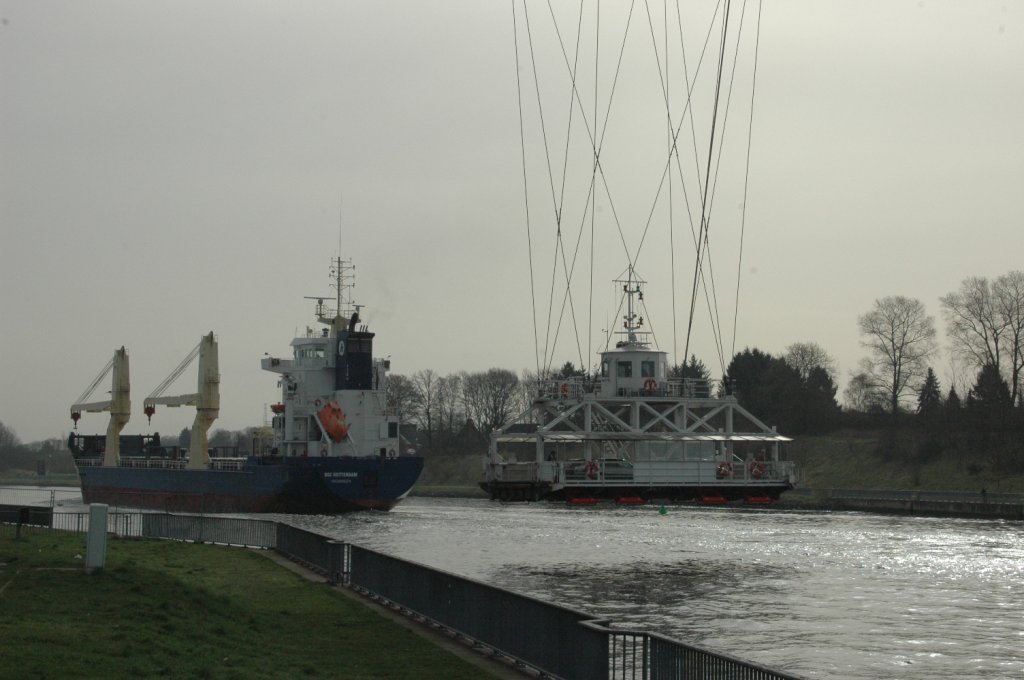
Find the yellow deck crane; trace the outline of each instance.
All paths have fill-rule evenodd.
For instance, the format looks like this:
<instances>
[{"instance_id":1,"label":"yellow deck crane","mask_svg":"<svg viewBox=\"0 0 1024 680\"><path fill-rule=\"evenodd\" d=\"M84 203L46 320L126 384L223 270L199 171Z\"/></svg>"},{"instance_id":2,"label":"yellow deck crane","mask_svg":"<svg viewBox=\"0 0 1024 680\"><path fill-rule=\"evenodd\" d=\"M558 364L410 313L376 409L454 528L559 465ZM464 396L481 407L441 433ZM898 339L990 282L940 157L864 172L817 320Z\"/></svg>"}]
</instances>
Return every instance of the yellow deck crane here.
<instances>
[{"instance_id":1,"label":"yellow deck crane","mask_svg":"<svg viewBox=\"0 0 1024 680\"><path fill-rule=\"evenodd\" d=\"M76 428L82 412L110 412L110 420L107 428L103 466L117 466L120 458L120 433L129 420L131 414L128 353L123 345L93 381L71 407L71 416ZM112 387L109 400L91 402L87 401L106 376L112 373Z\"/></svg>"},{"instance_id":2,"label":"yellow deck crane","mask_svg":"<svg viewBox=\"0 0 1024 680\"><path fill-rule=\"evenodd\" d=\"M144 411L150 419L155 412L156 404L174 407L186 405L196 407L196 416L191 429L188 469L206 469L210 464L208 445L208 430L219 415L219 369L217 341L212 331L208 335L204 335L198 344L185 358L144 401ZM199 356L198 375L198 392L168 397L161 396L188 367Z\"/></svg>"}]
</instances>

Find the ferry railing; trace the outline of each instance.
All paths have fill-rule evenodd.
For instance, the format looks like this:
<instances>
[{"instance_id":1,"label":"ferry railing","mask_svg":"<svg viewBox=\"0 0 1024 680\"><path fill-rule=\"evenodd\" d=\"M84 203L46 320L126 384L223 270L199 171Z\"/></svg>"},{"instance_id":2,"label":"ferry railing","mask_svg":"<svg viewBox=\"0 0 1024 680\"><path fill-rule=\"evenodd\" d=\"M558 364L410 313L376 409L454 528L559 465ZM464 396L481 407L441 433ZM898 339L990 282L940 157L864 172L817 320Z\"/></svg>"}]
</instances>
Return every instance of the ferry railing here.
<instances>
[{"instance_id":1,"label":"ferry railing","mask_svg":"<svg viewBox=\"0 0 1024 680\"><path fill-rule=\"evenodd\" d=\"M761 484L769 485L789 478L795 466L792 461L764 461L758 477L752 470L752 466L742 461L734 461L731 473L727 475L720 473L720 461L709 459L705 460L634 461L618 461L598 460L597 471L589 472L582 460L556 463L559 468L558 480L568 487L619 486L665 486L707 484L735 485L739 484L754 486ZM505 481L511 478L496 477Z\"/></svg>"},{"instance_id":2,"label":"ferry railing","mask_svg":"<svg viewBox=\"0 0 1024 680\"><path fill-rule=\"evenodd\" d=\"M718 380L691 378L671 378L656 382L653 386L630 389L622 388L617 396L642 397L646 396L694 399L712 399L731 391L723 387L722 381ZM612 382L610 378L605 377L590 379L575 376L570 378L544 380L537 386L536 397L547 399L578 399L587 394L605 394L604 387Z\"/></svg>"}]
</instances>

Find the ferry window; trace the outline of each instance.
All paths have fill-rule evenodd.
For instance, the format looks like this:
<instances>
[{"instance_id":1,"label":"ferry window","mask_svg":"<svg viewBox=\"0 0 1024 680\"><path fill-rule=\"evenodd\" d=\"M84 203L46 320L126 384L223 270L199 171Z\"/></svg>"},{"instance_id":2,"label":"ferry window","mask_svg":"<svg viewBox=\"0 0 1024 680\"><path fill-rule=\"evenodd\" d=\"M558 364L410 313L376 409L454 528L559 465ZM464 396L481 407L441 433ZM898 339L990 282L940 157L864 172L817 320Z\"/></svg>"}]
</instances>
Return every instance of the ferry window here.
<instances>
[{"instance_id":1,"label":"ferry window","mask_svg":"<svg viewBox=\"0 0 1024 680\"><path fill-rule=\"evenodd\" d=\"M609 360L602 360L602 366L601 373L602 377L609 377Z\"/></svg>"},{"instance_id":2,"label":"ferry window","mask_svg":"<svg viewBox=\"0 0 1024 680\"><path fill-rule=\"evenodd\" d=\"M641 361L641 377L647 378L650 377L652 378L655 377L655 361Z\"/></svg>"},{"instance_id":3,"label":"ferry window","mask_svg":"<svg viewBox=\"0 0 1024 680\"><path fill-rule=\"evenodd\" d=\"M631 378L633 373L632 368L632 361L617 361L617 377L624 378Z\"/></svg>"},{"instance_id":4,"label":"ferry window","mask_svg":"<svg viewBox=\"0 0 1024 680\"><path fill-rule=\"evenodd\" d=\"M398 422L388 422L388 438L398 438Z\"/></svg>"}]
</instances>

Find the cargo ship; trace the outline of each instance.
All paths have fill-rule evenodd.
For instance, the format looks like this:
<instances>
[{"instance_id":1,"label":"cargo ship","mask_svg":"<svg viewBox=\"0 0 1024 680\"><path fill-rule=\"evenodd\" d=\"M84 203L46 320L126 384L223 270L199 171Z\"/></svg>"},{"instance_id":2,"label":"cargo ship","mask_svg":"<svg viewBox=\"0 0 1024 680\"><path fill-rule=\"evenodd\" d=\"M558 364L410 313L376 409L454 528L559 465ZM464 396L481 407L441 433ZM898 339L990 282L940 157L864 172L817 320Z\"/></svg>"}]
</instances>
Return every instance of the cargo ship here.
<instances>
[{"instance_id":1,"label":"cargo ship","mask_svg":"<svg viewBox=\"0 0 1024 680\"><path fill-rule=\"evenodd\" d=\"M600 375L540 380L527 411L492 433L480 486L494 500L530 501L553 500L586 506L603 500L624 504L642 504L653 501L770 504L795 483L794 463L782 459L780 445L790 440L740 406L727 383L708 379L670 376L667 354L652 347L637 311L644 284L629 268L627 278L616 281L623 297L623 330L616 333L622 338L601 354Z\"/></svg>"},{"instance_id":2,"label":"cargo ship","mask_svg":"<svg viewBox=\"0 0 1024 680\"><path fill-rule=\"evenodd\" d=\"M333 296L315 297L318 332L310 328L291 342L291 358L263 357L262 369L278 374L282 398L272 406L271 436L255 441L246 456L208 447L207 433L219 412L218 344L213 332L206 334L188 356L144 401L144 413L152 419L157 406L195 406L196 414L187 448L161 446L159 435L120 435L131 414L128 353L122 346L70 410L76 426L83 412L110 412L106 435L70 435L68 444L75 461L85 502L170 511L213 513L267 513L331 514L357 510L389 510L407 496L423 469L423 457L402 450L398 415L387 406L386 389L391 360L373 357L374 335L360 319L361 306L352 303L354 265L338 257L332 261ZM198 391L178 396L163 396L164 391L198 358ZM108 375L113 376L109 400L90 402L89 396Z\"/></svg>"}]
</instances>

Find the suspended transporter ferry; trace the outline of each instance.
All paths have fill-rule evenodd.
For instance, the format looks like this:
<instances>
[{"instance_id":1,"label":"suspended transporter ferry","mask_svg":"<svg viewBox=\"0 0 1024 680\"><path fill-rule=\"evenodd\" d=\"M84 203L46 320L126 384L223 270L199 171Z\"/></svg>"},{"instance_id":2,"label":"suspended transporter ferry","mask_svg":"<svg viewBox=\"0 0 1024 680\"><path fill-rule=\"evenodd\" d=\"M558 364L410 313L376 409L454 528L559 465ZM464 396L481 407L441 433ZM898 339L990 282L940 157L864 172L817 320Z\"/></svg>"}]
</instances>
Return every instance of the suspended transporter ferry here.
<instances>
[{"instance_id":1,"label":"suspended transporter ferry","mask_svg":"<svg viewBox=\"0 0 1024 680\"><path fill-rule=\"evenodd\" d=\"M736 501L768 505L795 484L794 464L780 459L780 442L792 441L741 407L726 384L700 379L670 378L666 353L651 348L635 305L643 299L642 282L630 270L627 278L620 281L626 309L620 341L601 354L601 375L595 379L580 377L541 381L529 409L510 423L492 433L481 486L494 500L560 500L575 504L593 504L603 499L623 504L641 504L650 501L692 501L714 504Z\"/></svg>"},{"instance_id":2,"label":"suspended transporter ferry","mask_svg":"<svg viewBox=\"0 0 1024 680\"><path fill-rule=\"evenodd\" d=\"M400 453L399 418L387 408L385 393L390 360L374 359L372 349L374 334L359 322L359 306L351 303L353 265L338 258L332 266L337 306L327 309L324 298L317 298L316 320L325 326L319 333L307 327L306 334L292 340L293 358L264 357L261 368L279 374L283 399L273 406L273 441L255 442L252 455L211 456L206 434L219 413L219 381L217 341L211 332L144 402L144 412L151 418L157 405L196 407L188 452L161 446L158 435L120 436L130 416L128 352L122 346L70 411L76 425L83 411L110 411L107 435L71 435L68 442L77 466L85 502L177 511L331 513L365 509L389 510L407 495L422 471L423 457ZM199 360L198 392L168 398L161 395L197 356ZM112 374L111 400L89 403L89 396L108 374Z\"/></svg>"}]
</instances>

